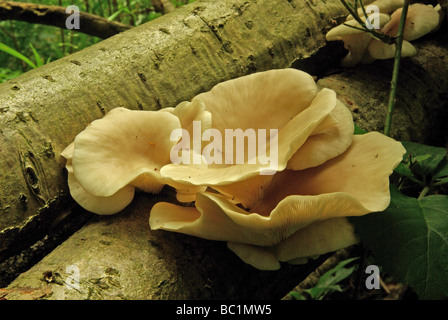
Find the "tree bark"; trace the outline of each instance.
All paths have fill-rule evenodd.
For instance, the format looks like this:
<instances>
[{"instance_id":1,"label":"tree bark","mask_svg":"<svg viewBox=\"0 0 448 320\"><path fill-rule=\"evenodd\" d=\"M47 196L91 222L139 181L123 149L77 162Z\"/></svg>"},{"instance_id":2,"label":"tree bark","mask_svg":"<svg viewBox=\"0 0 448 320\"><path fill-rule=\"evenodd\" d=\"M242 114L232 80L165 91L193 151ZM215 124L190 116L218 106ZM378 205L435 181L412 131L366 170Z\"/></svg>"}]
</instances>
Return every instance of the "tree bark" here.
<instances>
[{"instance_id":1,"label":"tree bark","mask_svg":"<svg viewBox=\"0 0 448 320\"><path fill-rule=\"evenodd\" d=\"M24 3L9 1L0 1L0 20L15 20L24 21L30 23L44 24L61 28L66 28L66 20L72 13L66 13L66 8L59 6L51 6L29 3ZM102 17L80 11L79 14L79 28L77 31L104 39L108 38L116 34L132 28L132 26L126 25L118 22L112 21Z\"/></svg>"},{"instance_id":2,"label":"tree bark","mask_svg":"<svg viewBox=\"0 0 448 320\"><path fill-rule=\"evenodd\" d=\"M222 81L258 71L293 66L318 75L340 58L340 44L325 46L325 33L332 25L332 20L347 15L339 0L328 1L324 4L307 1L233 1L204 1L185 6L152 22L125 32L82 51L29 72L12 81L0 85L0 154L0 180L3 187L0 191L0 261L12 262L21 251L47 236L49 227L62 215L76 216L79 209L67 195L67 188L60 153L88 123L103 116L110 109L122 106L131 109L153 110L172 106L210 88ZM11 288L15 286L51 286L52 298L150 298L154 299L201 298L279 298L313 270L319 261L303 266L286 266L277 272L260 272L238 261L223 244L165 232L150 232L147 221L150 206L160 197L170 197L167 190L159 196L141 195L122 213L113 217L98 217L71 237L38 264L11 284ZM446 117L447 80L433 78L447 73L447 59L446 39L435 38L428 44L422 43L418 56L408 60L409 75L416 75L401 82L403 95L419 91L412 99L412 108L398 108L396 120L402 112L404 121L396 126L396 139L410 138L418 142L433 134L430 124L437 128ZM380 130L384 119L376 113L386 107L380 97L387 95L391 69L390 60L350 70L337 70L319 80L320 85L334 88L368 130ZM42 272L50 270L66 278L65 269L71 265L78 266L84 287L78 292L63 285L41 282ZM421 114L416 124L413 113ZM414 90L423 83L432 85ZM377 68L384 70L375 76Z\"/></svg>"}]
</instances>

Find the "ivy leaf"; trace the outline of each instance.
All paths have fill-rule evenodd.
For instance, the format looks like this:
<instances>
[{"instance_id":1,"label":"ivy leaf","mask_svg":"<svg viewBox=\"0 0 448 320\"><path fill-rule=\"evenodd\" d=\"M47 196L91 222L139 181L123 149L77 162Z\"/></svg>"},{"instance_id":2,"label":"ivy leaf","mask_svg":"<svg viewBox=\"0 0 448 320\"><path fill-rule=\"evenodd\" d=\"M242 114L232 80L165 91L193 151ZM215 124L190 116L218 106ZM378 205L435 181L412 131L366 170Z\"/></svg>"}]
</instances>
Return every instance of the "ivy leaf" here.
<instances>
[{"instance_id":1,"label":"ivy leaf","mask_svg":"<svg viewBox=\"0 0 448 320\"><path fill-rule=\"evenodd\" d=\"M404 163L400 163L395 169L394 171L401 175L405 177L411 178L414 176L412 172L412 171L409 166L405 165Z\"/></svg>"},{"instance_id":2,"label":"ivy leaf","mask_svg":"<svg viewBox=\"0 0 448 320\"><path fill-rule=\"evenodd\" d=\"M425 145L412 142L407 142L403 141L402 143L407 152L403 159L409 159L409 165L414 173L415 172L418 176L423 177L430 175L432 179L437 178L441 178L448 175L448 161L447 150L444 148Z\"/></svg>"},{"instance_id":3,"label":"ivy leaf","mask_svg":"<svg viewBox=\"0 0 448 320\"><path fill-rule=\"evenodd\" d=\"M398 192L395 187L391 187L391 204L383 213L372 213L365 216L349 218L355 227L355 231L359 236L365 247L371 250L380 265L387 271L412 287L421 299L448 299L448 195L433 195L418 199L406 196Z\"/></svg>"}]
</instances>

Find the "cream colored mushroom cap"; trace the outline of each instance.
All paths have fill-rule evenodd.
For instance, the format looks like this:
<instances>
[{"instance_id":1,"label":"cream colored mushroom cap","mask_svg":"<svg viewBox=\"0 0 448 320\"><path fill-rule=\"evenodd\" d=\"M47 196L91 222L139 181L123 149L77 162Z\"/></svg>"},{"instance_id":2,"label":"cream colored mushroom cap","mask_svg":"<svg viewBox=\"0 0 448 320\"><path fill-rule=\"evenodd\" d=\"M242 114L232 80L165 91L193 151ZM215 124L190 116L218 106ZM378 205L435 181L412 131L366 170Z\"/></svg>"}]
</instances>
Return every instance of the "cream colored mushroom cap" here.
<instances>
[{"instance_id":1,"label":"cream colored mushroom cap","mask_svg":"<svg viewBox=\"0 0 448 320\"><path fill-rule=\"evenodd\" d=\"M379 10L380 13L389 14L403 6L403 0L377 0L367 5L365 5L366 13L369 14L369 7L372 6L376 6ZM363 15L363 11L362 8L359 8L357 12L360 17L364 16ZM353 19L353 18L350 14L347 18L347 20L349 20Z\"/></svg>"},{"instance_id":2,"label":"cream colored mushroom cap","mask_svg":"<svg viewBox=\"0 0 448 320\"><path fill-rule=\"evenodd\" d=\"M60 155L66 159L66 167L68 174L68 185L70 194L75 201L82 207L88 211L103 215L109 215L114 214L122 210L129 205L134 197L135 188L131 186L126 186L112 195L107 197L95 196L87 192L76 179L73 170L72 162L74 147L74 143L72 143L64 149Z\"/></svg>"},{"instance_id":3,"label":"cream colored mushroom cap","mask_svg":"<svg viewBox=\"0 0 448 320\"><path fill-rule=\"evenodd\" d=\"M334 28L327 32L326 37L327 41L343 40L343 37L349 35L367 33L364 31L355 28L363 28L356 20L349 20L344 23ZM390 21L390 16L386 14L380 13L379 16L379 26L381 27ZM360 18L365 22L366 22L365 16ZM372 20L371 23L374 24L375 20Z\"/></svg>"},{"instance_id":4,"label":"cream colored mushroom cap","mask_svg":"<svg viewBox=\"0 0 448 320\"><path fill-rule=\"evenodd\" d=\"M282 69L257 73L221 83L208 92L199 95L192 99L192 103L201 101L212 116L212 127L220 132L222 137L226 137L225 131L234 130L246 131L264 129L266 140L265 150L269 151L271 138L278 137L278 170L283 170L286 166L288 161L306 140L311 133L325 120L336 106L336 96L334 91L325 88L319 92L313 78L307 73L293 69ZM249 156L249 145L245 142L243 150L235 151L236 144L229 144L233 155L231 163L226 164L223 159L221 164L210 165L207 169L184 165L170 164L163 167L160 173L165 177L176 181L197 185L220 186L251 178L260 174L262 170L269 169L271 165L262 163L257 154L254 159L246 158L242 164L235 160L238 152ZM269 133L271 129L277 130L277 134L271 137ZM224 158L229 150L222 150Z\"/></svg>"},{"instance_id":5,"label":"cream colored mushroom cap","mask_svg":"<svg viewBox=\"0 0 448 320\"><path fill-rule=\"evenodd\" d=\"M301 238L300 230L313 227L314 223L319 223L318 230L335 227L322 221L332 220L345 223L336 219L348 216L357 216L386 209L390 202L389 183L389 176L401 160L405 150L400 143L379 133L373 132L360 136L354 136L352 145L341 155L319 166L299 171L286 170L275 175L261 198L248 212L230 201L228 197L210 192L199 193L194 208L177 206L169 203L157 203L151 210L149 222L151 229L160 229L189 234L207 239L242 244L238 249L239 256L246 257L261 253L264 262L262 268L272 268L272 252L270 248L277 247L274 257L293 261L297 258L333 250L336 243L345 245L355 239L349 228L342 226L344 232L339 240L331 237L316 243L314 248L301 247L310 243L294 241ZM256 251L247 251L247 255L242 252L243 248ZM325 239L325 233L321 234L320 238Z\"/></svg>"},{"instance_id":6,"label":"cream colored mushroom cap","mask_svg":"<svg viewBox=\"0 0 448 320\"><path fill-rule=\"evenodd\" d=\"M438 26L440 17L439 12L430 5L426 5L417 3L409 6L407 14L403 37L406 41L413 41L435 30ZM402 11L402 9L397 9L391 16L390 22L383 27L382 32L389 35L396 36L398 32L399 23Z\"/></svg>"},{"instance_id":7,"label":"cream colored mushroom cap","mask_svg":"<svg viewBox=\"0 0 448 320\"><path fill-rule=\"evenodd\" d=\"M373 39L371 43L369 44L368 49L369 53L373 58L381 60L382 59L389 59L394 58L396 49L396 44L387 44L379 40ZM409 41L403 40L402 45L401 58L413 56L417 54L417 50L415 48Z\"/></svg>"},{"instance_id":8,"label":"cream colored mushroom cap","mask_svg":"<svg viewBox=\"0 0 448 320\"><path fill-rule=\"evenodd\" d=\"M170 163L170 151L177 141L170 141L170 136L173 130L180 128L179 118L167 112L129 110L124 108L116 108L111 111L103 118L92 122L86 129L76 136L74 143L74 150L72 163L75 177L85 190L92 195L105 197L113 195L119 190L130 184L147 192L159 192L164 184L163 178L160 174L160 170L163 165Z\"/></svg>"},{"instance_id":9,"label":"cream colored mushroom cap","mask_svg":"<svg viewBox=\"0 0 448 320\"><path fill-rule=\"evenodd\" d=\"M363 28L356 20L349 20L344 24L342 24L330 30L326 35L327 41L333 41L342 40L344 43L344 47L350 52L342 59L341 64L344 67L353 67L364 61L368 61L370 59L366 55L368 46L373 38L369 33L355 28ZM379 26L380 28L386 24L391 18L385 14L379 14ZM370 22L375 25L374 19ZM366 18L361 19L365 22Z\"/></svg>"}]
</instances>

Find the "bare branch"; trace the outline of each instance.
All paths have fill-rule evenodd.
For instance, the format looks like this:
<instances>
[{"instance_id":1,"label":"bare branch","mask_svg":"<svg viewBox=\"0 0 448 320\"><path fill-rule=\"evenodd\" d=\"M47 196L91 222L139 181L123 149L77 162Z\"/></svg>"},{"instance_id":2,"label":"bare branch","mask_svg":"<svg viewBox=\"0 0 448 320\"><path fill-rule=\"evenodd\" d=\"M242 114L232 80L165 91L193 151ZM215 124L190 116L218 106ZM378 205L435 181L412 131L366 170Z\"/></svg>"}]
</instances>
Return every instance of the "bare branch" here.
<instances>
[{"instance_id":1,"label":"bare branch","mask_svg":"<svg viewBox=\"0 0 448 320\"><path fill-rule=\"evenodd\" d=\"M164 14L174 11L176 8L171 1L167 0L151 0L151 2L153 6L155 11Z\"/></svg>"},{"instance_id":2,"label":"bare branch","mask_svg":"<svg viewBox=\"0 0 448 320\"><path fill-rule=\"evenodd\" d=\"M66 7L41 5L30 3L24 3L8 1L0 1L0 20L15 20L24 21L30 23L35 23L49 25L61 28L66 28L65 21L71 14L66 12ZM104 39L112 36L116 34L132 28L132 26L127 25L112 21L102 17L83 12L79 12L80 23L80 27L77 31Z\"/></svg>"}]
</instances>

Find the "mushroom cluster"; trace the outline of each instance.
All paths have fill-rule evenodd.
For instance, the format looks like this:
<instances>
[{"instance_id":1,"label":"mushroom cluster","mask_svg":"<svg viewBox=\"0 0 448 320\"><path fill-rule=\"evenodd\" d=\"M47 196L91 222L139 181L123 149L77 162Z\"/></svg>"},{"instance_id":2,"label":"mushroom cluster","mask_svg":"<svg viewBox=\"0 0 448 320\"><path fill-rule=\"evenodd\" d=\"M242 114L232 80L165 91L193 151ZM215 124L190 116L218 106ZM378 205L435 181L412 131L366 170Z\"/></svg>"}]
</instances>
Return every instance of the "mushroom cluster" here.
<instances>
[{"instance_id":1,"label":"mushroom cluster","mask_svg":"<svg viewBox=\"0 0 448 320\"><path fill-rule=\"evenodd\" d=\"M355 244L358 240L347 218L385 210L390 201L389 176L400 162L405 151L401 143L376 132L355 136L352 116L348 108L338 100L334 91L324 88L319 90L313 78L307 73L293 69L281 69L256 73L221 83L210 90L176 106L156 111L133 111L122 108L114 109L103 118L92 122L61 154L67 159L68 183L72 197L87 210L100 214L112 214L120 211L131 202L136 189L154 193L159 192L165 184L177 189L178 203L158 202L151 208L149 223L152 230L160 229L187 234L211 240L226 241L229 248L248 264L263 270L274 270L280 268L281 262L304 263L308 259ZM250 141L242 146L246 156L242 161L213 162L217 154L226 159L235 160L234 150L221 150L212 143L218 137L209 133L231 130L254 130L267 133L266 143L257 143L258 149L270 150L270 157L276 156L276 166L273 172L266 174L266 167L272 168L261 157L261 153L249 155ZM172 158L173 152L189 151L187 159L199 158L200 162L188 161L173 163ZM198 132L205 140L193 141Z\"/></svg>"},{"instance_id":2,"label":"mushroom cluster","mask_svg":"<svg viewBox=\"0 0 448 320\"><path fill-rule=\"evenodd\" d=\"M360 63L370 63L377 59L380 60L393 58L395 54L395 44L388 44L376 38L370 33L363 31L362 26L350 14L344 23L330 30L326 35L327 41L343 41L345 48L348 52L341 62L341 66L348 67L353 67ZM440 5L435 6L416 3L409 6L403 33L403 40L401 56L406 57L414 56L417 52L415 48L410 42L418 39L438 29L441 23L443 16L443 12ZM362 9L358 9L358 14L367 26L366 20L372 26L378 26L377 32L393 37L397 36L400 19L402 11L403 0L377 0L370 4L371 8L378 8L376 12L369 10L366 11L368 17L366 18Z\"/></svg>"}]
</instances>

